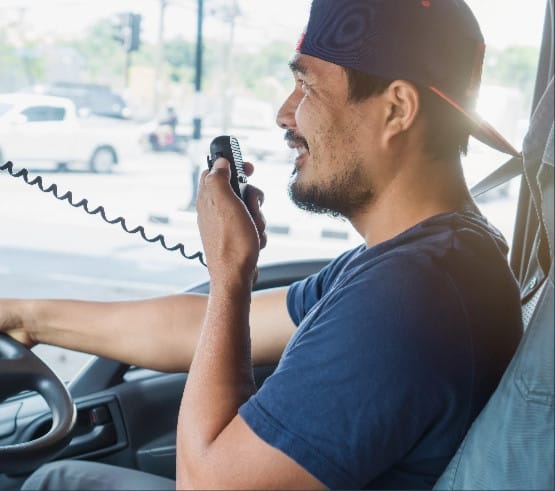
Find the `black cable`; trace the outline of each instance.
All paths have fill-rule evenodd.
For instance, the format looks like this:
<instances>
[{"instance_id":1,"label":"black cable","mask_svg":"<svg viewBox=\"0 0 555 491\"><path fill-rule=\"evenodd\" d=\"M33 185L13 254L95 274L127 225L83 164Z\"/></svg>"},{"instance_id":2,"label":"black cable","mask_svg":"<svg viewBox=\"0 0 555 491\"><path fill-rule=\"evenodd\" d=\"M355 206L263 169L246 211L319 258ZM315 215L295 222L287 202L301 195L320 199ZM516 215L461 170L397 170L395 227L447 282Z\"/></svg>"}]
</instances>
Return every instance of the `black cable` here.
<instances>
[{"instance_id":1,"label":"black cable","mask_svg":"<svg viewBox=\"0 0 555 491\"><path fill-rule=\"evenodd\" d=\"M24 168L14 173L14 164L10 161L0 167L0 171L7 171L12 177L23 179L25 183L31 186L37 186L42 192L51 194L60 201L67 201L72 207L81 208L87 213L91 215L99 214L104 221L110 224L120 224L123 230L130 234L134 234L138 233L144 240L150 243L159 242L163 248L171 252L178 250L184 258L191 260L198 259L201 264L206 266L202 252L199 251L192 255L186 255L183 243L178 243L170 247L166 243L165 237L160 234L153 238L149 238L145 233L144 226L138 226L133 229L129 229L124 218L120 216L114 219L107 218L105 210L103 206L99 206L92 210L89 210L88 199L82 199L78 202L74 204L71 190L60 196L58 194L58 186L54 183L45 188L43 183L42 176L38 176L30 180L28 169Z\"/></svg>"}]
</instances>

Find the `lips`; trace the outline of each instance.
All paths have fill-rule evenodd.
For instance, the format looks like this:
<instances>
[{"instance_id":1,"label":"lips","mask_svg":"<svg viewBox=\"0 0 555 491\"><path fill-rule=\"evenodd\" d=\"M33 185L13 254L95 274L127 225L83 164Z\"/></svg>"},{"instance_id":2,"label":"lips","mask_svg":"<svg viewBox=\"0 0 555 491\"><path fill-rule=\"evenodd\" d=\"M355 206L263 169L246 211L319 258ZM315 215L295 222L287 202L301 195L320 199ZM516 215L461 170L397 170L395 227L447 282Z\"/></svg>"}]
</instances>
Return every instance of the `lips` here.
<instances>
[{"instance_id":1,"label":"lips","mask_svg":"<svg viewBox=\"0 0 555 491\"><path fill-rule=\"evenodd\" d=\"M307 153L309 153L307 148L303 146L298 146L300 147L295 147L297 151L298 155L297 154L296 162L298 162L306 156L309 154Z\"/></svg>"},{"instance_id":2,"label":"lips","mask_svg":"<svg viewBox=\"0 0 555 491\"><path fill-rule=\"evenodd\" d=\"M286 133L284 138L289 148L297 150L297 157L295 161L297 168L306 157L309 153L309 147L307 141L301 136L296 133L290 129Z\"/></svg>"},{"instance_id":3,"label":"lips","mask_svg":"<svg viewBox=\"0 0 555 491\"><path fill-rule=\"evenodd\" d=\"M297 148L303 146L308 149L309 148L306 139L291 129L288 129L285 134L284 138L290 148Z\"/></svg>"}]
</instances>

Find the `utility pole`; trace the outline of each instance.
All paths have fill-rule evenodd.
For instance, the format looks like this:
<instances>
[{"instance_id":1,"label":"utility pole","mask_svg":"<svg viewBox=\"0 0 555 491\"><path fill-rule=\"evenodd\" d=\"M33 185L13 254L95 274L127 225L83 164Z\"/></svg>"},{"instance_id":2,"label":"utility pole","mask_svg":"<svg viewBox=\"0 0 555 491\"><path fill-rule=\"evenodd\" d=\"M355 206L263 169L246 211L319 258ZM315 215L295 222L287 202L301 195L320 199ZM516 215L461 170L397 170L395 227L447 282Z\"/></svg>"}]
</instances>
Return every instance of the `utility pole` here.
<instances>
[{"instance_id":1,"label":"utility pole","mask_svg":"<svg viewBox=\"0 0 555 491\"><path fill-rule=\"evenodd\" d=\"M196 105L193 123L193 138L197 140L201 139L201 131L202 121L200 113L200 98L202 90L203 49L203 23L204 11L203 0L197 0L197 33L196 46L195 69L195 89Z\"/></svg>"},{"instance_id":2,"label":"utility pole","mask_svg":"<svg viewBox=\"0 0 555 491\"><path fill-rule=\"evenodd\" d=\"M198 183L200 175L200 166L202 151L200 147L201 142L202 130L201 102L202 82L203 54L203 29L204 7L203 0L197 0L197 30L196 49L195 72L195 95L193 121L192 148L189 153L193 169L191 174L192 184L192 193L191 200L187 208L190 211L195 210L198 191Z\"/></svg>"},{"instance_id":3,"label":"utility pole","mask_svg":"<svg viewBox=\"0 0 555 491\"><path fill-rule=\"evenodd\" d=\"M165 14L168 3L168 0L160 0L159 22L158 27L158 34L156 54L155 67L154 105L153 106L154 110L154 114L158 114L160 107L160 83L163 77L162 74L163 70L164 52L164 41L165 19Z\"/></svg>"},{"instance_id":4,"label":"utility pole","mask_svg":"<svg viewBox=\"0 0 555 491\"><path fill-rule=\"evenodd\" d=\"M230 94L229 85L232 79L233 67L233 49L234 44L236 19L240 14L240 12L237 0L232 0L230 5L225 10L225 18L229 23L229 37L225 52L225 60L224 64L225 68L225 77L222 88L223 104L223 119L222 132L227 134L232 123L232 116L234 103L232 94Z\"/></svg>"}]
</instances>

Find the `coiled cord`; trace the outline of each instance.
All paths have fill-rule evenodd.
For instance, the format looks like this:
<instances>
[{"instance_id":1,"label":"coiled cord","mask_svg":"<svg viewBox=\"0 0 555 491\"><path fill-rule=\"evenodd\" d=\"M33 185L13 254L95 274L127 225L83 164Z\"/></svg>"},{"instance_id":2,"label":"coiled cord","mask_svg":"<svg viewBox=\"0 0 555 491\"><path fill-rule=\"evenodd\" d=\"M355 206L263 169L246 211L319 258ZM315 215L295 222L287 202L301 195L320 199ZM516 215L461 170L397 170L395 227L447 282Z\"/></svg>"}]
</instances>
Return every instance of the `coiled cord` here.
<instances>
[{"instance_id":1,"label":"coiled cord","mask_svg":"<svg viewBox=\"0 0 555 491\"><path fill-rule=\"evenodd\" d=\"M58 195L58 185L54 183L45 188L43 183L42 176L38 176L30 180L28 171L25 167L14 173L14 164L10 161L0 167L0 171L7 171L12 177L23 179L25 183L31 186L37 186L42 192L51 194L57 199L61 201L67 201L72 207L81 208L87 213L91 215L95 215L99 214L104 221L110 224L120 224L123 230L130 234L139 234L146 242L153 243L159 242L163 248L171 252L178 250L182 256L189 260L198 259L201 264L206 266L202 252L199 251L192 255L185 254L185 247L182 243L178 243L170 247L166 243L165 237L160 233L155 237L149 238L146 234L143 226L138 226L132 229L128 227L124 218L120 216L114 219L109 219L103 206L99 206L90 211L88 201L88 199L82 199L78 202L74 204L72 192L68 191L61 196Z\"/></svg>"}]
</instances>

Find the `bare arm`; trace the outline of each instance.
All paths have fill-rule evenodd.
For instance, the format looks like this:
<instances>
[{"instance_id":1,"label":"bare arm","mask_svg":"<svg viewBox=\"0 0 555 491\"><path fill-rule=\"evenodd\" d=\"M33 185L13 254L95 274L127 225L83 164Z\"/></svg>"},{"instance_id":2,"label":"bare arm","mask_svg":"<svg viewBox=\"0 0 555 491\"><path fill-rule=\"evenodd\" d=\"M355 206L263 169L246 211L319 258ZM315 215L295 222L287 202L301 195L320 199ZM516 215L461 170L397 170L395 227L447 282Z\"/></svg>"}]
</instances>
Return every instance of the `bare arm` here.
<instances>
[{"instance_id":1,"label":"bare arm","mask_svg":"<svg viewBox=\"0 0 555 491\"><path fill-rule=\"evenodd\" d=\"M205 315L208 299L207 295L191 294L176 295L137 301L117 302L97 302L58 300L0 300L0 332L5 331L28 346L43 343L100 355L138 366L165 371L185 371L189 369ZM250 315L252 346L252 359L255 364L271 364L278 360L294 329L286 307L286 287L253 294ZM265 241L264 220L260 210L263 194L253 187L247 196L249 209L264 246ZM249 176L255 171L251 163L245 162L245 170Z\"/></svg>"},{"instance_id":2,"label":"bare arm","mask_svg":"<svg viewBox=\"0 0 555 491\"><path fill-rule=\"evenodd\" d=\"M184 391L178 420L176 476L178 489L323 489L323 484L288 456L264 442L248 427L238 414L238 409L256 390L252 373L250 315L252 282L255 276L259 250L263 245L260 230L232 190L229 181L229 164L218 158L210 172L204 172L201 178L197 206L199 227L209 267L211 289L201 333Z\"/></svg>"},{"instance_id":3,"label":"bare arm","mask_svg":"<svg viewBox=\"0 0 555 491\"><path fill-rule=\"evenodd\" d=\"M64 300L0 300L0 331L8 331L12 336L28 345L43 343L95 354L142 367L165 371L185 371L189 369L207 306L207 296L200 294L182 294L137 301L119 302L96 302ZM277 362L294 328L286 308L286 287L254 294L251 313L253 360L256 365Z\"/></svg>"}]
</instances>

